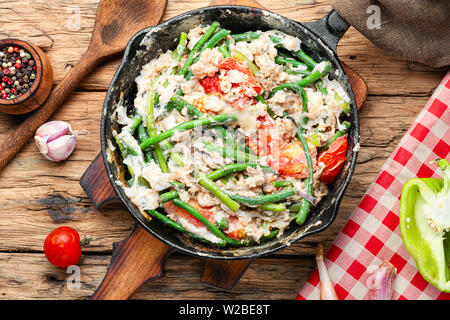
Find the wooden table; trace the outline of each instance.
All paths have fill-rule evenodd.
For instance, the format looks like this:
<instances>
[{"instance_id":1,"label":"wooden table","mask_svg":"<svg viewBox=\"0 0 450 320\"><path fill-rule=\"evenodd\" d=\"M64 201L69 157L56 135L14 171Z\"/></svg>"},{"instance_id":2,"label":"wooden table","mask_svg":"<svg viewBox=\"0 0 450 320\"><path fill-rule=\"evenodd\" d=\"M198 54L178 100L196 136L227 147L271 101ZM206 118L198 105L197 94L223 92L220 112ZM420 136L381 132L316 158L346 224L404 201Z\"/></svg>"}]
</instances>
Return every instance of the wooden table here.
<instances>
[{"instance_id":1,"label":"wooden table","mask_svg":"<svg viewBox=\"0 0 450 320\"><path fill-rule=\"evenodd\" d=\"M76 150L68 160L59 164L49 162L39 154L33 142L29 142L0 175L0 299L83 299L90 296L103 278L111 257L112 243L124 239L131 231L134 221L124 209L119 206L100 211L96 210L79 185L81 175L100 150L99 137L101 110L108 85L120 61L119 58L104 64L83 83L55 115L54 119L69 121L75 130L87 129L90 133L79 137ZM231 294L207 287L199 283L204 263L199 259L176 253L167 260L164 277L143 286L132 298L142 299L293 299L315 267L314 255L317 243L323 243L327 249L336 236L385 161L428 99L444 75L446 69L434 69L402 60L374 46L352 27L338 44L338 54L343 61L362 75L369 85L369 96L360 113L361 135L361 149L356 170L335 222L323 233L307 238L275 254L258 259L252 264ZM97 0L20 0L0 3L0 38L13 37L30 41L38 45L48 54L54 70L55 84L59 82L87 48L93 26ZM69 225L97 240L83 251L83 257L79 265L81 269L81 289L69 289L65 281L70 275L48 263L42 251L44 239L50 231L61 225ZM277 13L299 21L315 21L330 11L332 0L304 0L287 2L283 0L258 0L262 5ZM163 18L167 19L188 10L206 6L210 0L170 0ZM24 118L0 114L0 142ZM67 21L73 13L73 7L79 8L81 27L79 31L67 29Z\"/></svg>"}]
</instances>

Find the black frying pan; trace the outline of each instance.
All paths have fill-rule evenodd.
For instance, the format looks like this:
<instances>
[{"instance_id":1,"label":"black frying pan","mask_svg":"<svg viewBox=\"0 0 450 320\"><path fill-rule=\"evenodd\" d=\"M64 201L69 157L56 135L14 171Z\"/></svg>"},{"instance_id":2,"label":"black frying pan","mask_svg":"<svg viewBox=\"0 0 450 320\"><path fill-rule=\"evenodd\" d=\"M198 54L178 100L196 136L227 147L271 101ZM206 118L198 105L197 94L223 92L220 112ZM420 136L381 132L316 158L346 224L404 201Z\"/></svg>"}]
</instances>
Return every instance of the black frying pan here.
<instances>
[{"instance_id":1,"label":"black frying pan","mask_svg":"<svg viewBox=\"0 0 450 320\"><path fill-rule=\"evenodd\" d=\"M338 41L350 25L333 10L320 20L312 23L299 23L269 11L243 6L214 6L190 11L175 17L157 26L148 28L139 32L129 41L122 61L111 83L105 99L101 124L101 142L103 159L112 185L117 194L132 216L149 232L155 237L178 250L196 257L227 260L253 258L268 254L285 247L304 237L324 230L332 223L337 213L340 202L349 183L356 163L359 134L358 113L351 87L337 57L336 46ZM240 248L215 248L195 241L154 219L150 221L140 213L134 204L130 201L116 181L125 182L123 165L118 150L111 152L108 148L107 140L114 141L111 131L119 126L111 121L111 115L120 98L120 93L124 94L126 105L131 112L137 91L135 79L140 73L142 66L169 49L173 50L176 46L179 35L200 24L209 24L217 20L222 27L231 30L232 34L250 31L276 29L296 37L302 40L302 48L317 61L329 60L332 64L331 75L340 82L350 95L352 113L349 120L352 126L350 131L346 162L334 183L329 186L329 193L310 214L305 224L299 227L294 220L282 236L262 244Z\"/></svg>"}]
</instances>

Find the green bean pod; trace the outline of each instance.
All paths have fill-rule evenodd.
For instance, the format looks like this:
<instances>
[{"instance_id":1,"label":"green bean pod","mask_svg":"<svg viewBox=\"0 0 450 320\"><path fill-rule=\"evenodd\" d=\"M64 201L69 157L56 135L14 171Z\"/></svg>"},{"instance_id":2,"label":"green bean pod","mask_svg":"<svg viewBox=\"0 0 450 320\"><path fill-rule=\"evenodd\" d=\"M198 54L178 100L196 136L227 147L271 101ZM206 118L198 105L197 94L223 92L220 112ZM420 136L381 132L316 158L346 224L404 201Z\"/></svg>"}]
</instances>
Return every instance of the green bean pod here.
<instances>
[{"instance_id":1,"label":"green bean pod","mask_svg":"<svg viewBox=\"0 0 450 320\"><path fill-rule=\"evenodd\" d=\"M253 40L258 39L261 35L263 33L259 32L244 32L246 33L236 34L231 34L231 37L237 42L241 41L245 41L249 42Z\"/></svg>"},{"instance_id":2,"label":"green bean pod","mask_svg":"<svg viewBox=\"0 0 450 320\"><path fill-rule=\"evenodd\" d=\"M147 210L146 212L151 216L159 220L163 223L177 230L186 234L194 239L198 240L198 241L221 247L222 247L226 246L227 242L223 240L217 243L214 243L199 236L198 235L188 231L180 224L172 220L165 215L158 212L159 211L153 210Z\"/></svg>"},{"instance_id":3,"label":"green bean pod","mask_svg":"<svg viewBox=\"0 0 450 320\"><path fill-rule=\"evenodd\" d=\"M140 144L140 149L145 150L151 146L171 137L176 133L192 129L196 127L208 125L215 123L218 123L228 121L236 121L237 119L236 115L232 114L221 114L210 117L192 120L181 123L174 127L159 134L153 136L146 140Z\"/></svg>"},{"instance_id":4,"label":"green bean pod","mask_svg":"<svg viewBox=\"0 0 450 320\"><path fill-rule=\"evenodd\" d=\"M291 58L287 58L279 55L277 57L276 55L275 61L276 63L281 65L285 65L289 64L296 68L300 66L302 66L306 69L307 69L307 65L301 62Z\"/></svg>"},{"instance_id":5,"label":"green bean pod","mask_svg":"<svg viewBox=\"0 0 450 320\"><path fill-rule=\"evenodd\" d=\"M208 151L212 152L216 152L220 154L225 158L232 158L240 162L245 162L256 163L259 161L259 157L255 155L239 151L239 150L229 148L215 145L211 143L207 142L203 142L203 143Z\"/></svg>"},{"instance_id":6,"label":"green bean pod","mask_svg":"<svg viewBox=\"0 0 450 320\"><path fill-rule=\"evenodd\" d=\"M154 111L154 107L157 103L158 99L158 95L155 91L151 90L148 94L147 99L147 129L149 133L149 139L157 135L155 126ZM168 173L168 169L166 161L164 157L163 150L159 144L155 144L153 148L160 168L163 173ZM147 138L144 142L148 140ZM146 150L141 150L144 151Z\"/></svg>"},{"instance_id":7,"label":"green bean pod","mask_svg":"<svg viewBox=\"0 0 450 320\"><path fill-rule=\"evenodd\" d=\"M180 61L186 48L187 39L187 35L185 32L181 32L180 36L179 43L176 49L173 51L172 56L176 61Z\"/></svg>"},{"instance_id":8,"label":"green bean pod","mask_svg":"<svg viewBox=\"0 0 450 320\"><path fill-rule=\"evenodd\" d=\"M219 22L213 22L197 43L196 43L186 59L185 63L180 69L177 74L180 75L184 76L188 73L188 68L191 66L194 61L196 55L203 46L205 43L213 34L219 26Z\"/></svg>"},{"instance_id":9,"label":"green bean pod","mask_svg":"<svg viewBox=\"0 0 450 320\"><path fill-rule=\"evenodd\" d=\"M245 245L250 243L250 241L240 241L232 239L227 236L217 227L206 218L197 210L191 206L187 203L178 199L174 199L172 203L178 207L185 210L195 218L204 224L206 228L210 231L217 237L223 240L227 243L233 245Z\"/></svg>"},{"instance_id":10,"label":"green bean pod","mask_svg":"<svg viewBox=\"0 0 450 320\"><path fill-rule=\"evenodd\" d=\"M255 163L233 163L235 164L231 164L225 165L225 166L206 175L206 177L214 181L228 175L233 173L245 171L248 167L255 168L259 166L264 170L264 171L276 174L278 173L270 167L266 166L260 166L259 164Z\"/></svg>"},{"instance_id":11,"label":"green bean pod","mask_svg":"<svg viewBox=\"0 0 450 320\"><path fill-rule=\"evenodd\" d=\"M230 209L235 212L239 208L239 204L232 199L213 182L212 180L205 176L204 176L202 177L201 177L198 183L203 186L203 187L209 191L225 204Z\"/></svg>"},{"instance_id":12,"label":"green bean pod","mask_svg":"<svg viewBox=\"0 0 450 320\"><path fill-rule=\"evenodd\" d=\"M269 194L260 196L246 197L235 194L229 194L232 199L247 205L256 205L269 203L282 201L291 196L295 195L295 191L293 188L289 188L278 193Z\"/></svg>"},{"instance_id":13,"label":"green bean pod","mask_svg":"<svg viewBox=\"0 0 450 320\"><path fill-rule=\"evenodd\" d=\"M319 152L323 152L327 150L333 143L335 141L340 137L348 133L351 126L351 124L347 121L343 121L342 124L344 127L344 129L342 130L337 131L328 142L326 145L320 148Z\"/></svg>"},{"instance_id":14,"label":"green bean pod","mask_svg":"<svg viewBox=\"0 0 450 320\"><path fill-rule=\"evenodd\" d=\"M177 110L181 112L184 108L186 108L189 114L196 118L197 118L203 117L204 113L200 111L200 110L177 95L174 95L170 100L173 104L173 105Z\"/></svg>"}]
</instances>

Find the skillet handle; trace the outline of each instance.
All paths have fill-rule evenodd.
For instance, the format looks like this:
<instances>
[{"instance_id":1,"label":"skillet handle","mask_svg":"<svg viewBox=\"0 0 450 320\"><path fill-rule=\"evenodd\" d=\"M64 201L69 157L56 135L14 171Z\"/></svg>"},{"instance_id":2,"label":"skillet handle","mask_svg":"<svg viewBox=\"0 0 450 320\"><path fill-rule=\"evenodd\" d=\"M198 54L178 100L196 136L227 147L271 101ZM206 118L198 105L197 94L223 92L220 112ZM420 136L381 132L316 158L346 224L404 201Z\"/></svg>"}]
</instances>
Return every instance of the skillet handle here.
<instances>
[{"instance_id":1,"label":"skillet handle","mask_svg":"<svg viewBox=\"0 0 450 320\"><path fill-rule=\"evenodd\" d=\"M101 152L100 152L95 159L89 166L83 175L80 180L80 184L85 192L92 201L96 208L99 209L108 204L113 203L119 203L120 201L113 188L108 177L106 169L103 160Z\"/></svg>"},{"instance_id":2,"label":"skillet handle","mask_svg":"<svg viewBox=\"0 0 450 320\"><path fill-rule=\"evenodd\" d=\"M306 27L312 31L323 40L326 44L332 48L335 54L338 41L348 29L351 25L345 20L333 9L328 14L318 21L301 23Z\"/></svg>"},{"instance_id":3,"label":"skillet handle","mask_svg":"<svg viewBox=\"0 0 450 320\"><path fill-rule=\"evenodd\" d=\"M118 243L113 243L113 251L111 261L105 277L99 286L90 298L92 300L124 300L130 298L141 285L150 280L158 278L162 276L164 263L169 255L173 252L172 248L155 238L137 223L129 237Z\"/></svg>"}]
</instances>

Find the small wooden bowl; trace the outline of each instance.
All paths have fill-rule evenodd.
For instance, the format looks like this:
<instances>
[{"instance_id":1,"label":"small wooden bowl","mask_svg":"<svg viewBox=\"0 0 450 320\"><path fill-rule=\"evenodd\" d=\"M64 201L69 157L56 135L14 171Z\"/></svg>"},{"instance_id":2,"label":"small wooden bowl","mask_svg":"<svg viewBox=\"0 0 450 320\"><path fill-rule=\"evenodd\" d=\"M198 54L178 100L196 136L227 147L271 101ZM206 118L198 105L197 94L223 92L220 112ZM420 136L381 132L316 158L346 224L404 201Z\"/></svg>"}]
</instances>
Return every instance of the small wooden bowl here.
<instances>
[{"instance_id":1,"label":"small wooden bowl","mask_svg":"<svg viewBox=\"0 0 450 320\"><path fill-rule=\"evenodd\" d=\"M43 51L38 47L30 43L21 40L13 39L4 39L0 41L0 48L7 46L17 46L27 51L36 63L36 77L30 89L23 95L15 99L0 99L0 111L10 114L24 114L34 110L44 103L51 91L53 82L53 71L49 60Z\"/></svg>"}]
</instances>

